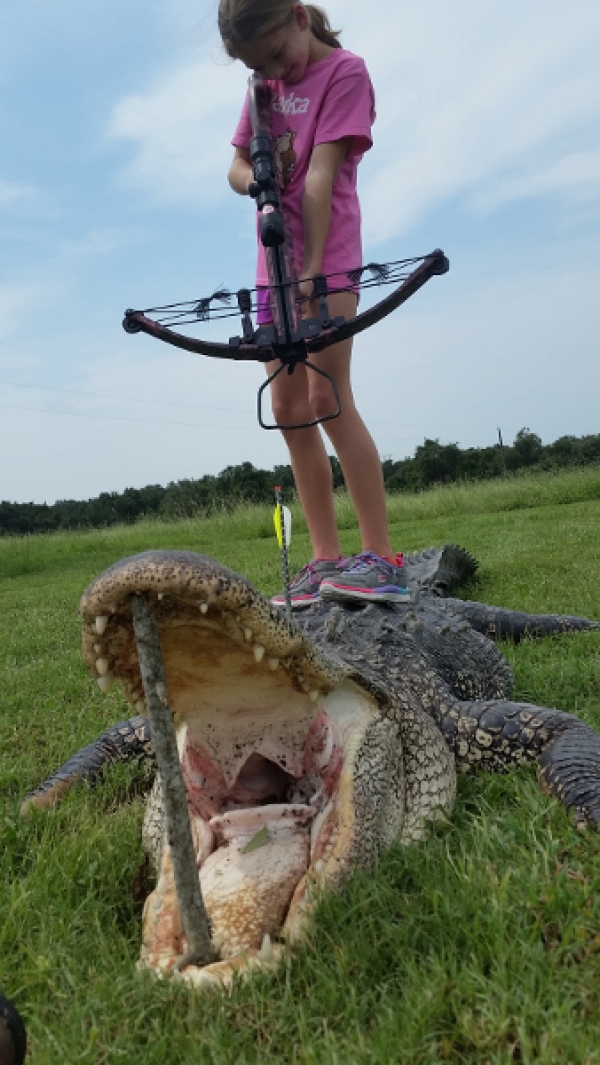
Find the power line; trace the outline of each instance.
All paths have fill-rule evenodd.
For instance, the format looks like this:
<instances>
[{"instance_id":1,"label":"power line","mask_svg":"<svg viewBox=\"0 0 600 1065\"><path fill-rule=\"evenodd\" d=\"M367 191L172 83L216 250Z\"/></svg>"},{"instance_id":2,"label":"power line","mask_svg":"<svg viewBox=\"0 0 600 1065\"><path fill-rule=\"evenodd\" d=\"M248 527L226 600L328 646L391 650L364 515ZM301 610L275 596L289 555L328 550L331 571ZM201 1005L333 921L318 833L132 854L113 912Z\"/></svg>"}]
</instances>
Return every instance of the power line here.
<instances>
[{"instance_id":1,"label":"power line","mask_svg":"<svg viewBox=\"0 0 600 1065\"><path fill-rule=\"evenodd\" d=\"M169 425L177 427L189 427L207 429L223 430L227 432L248 432L255 425L229 425L200 422L190 422L153 418L134 418L126 416L87 413L75 411L55 410L16 405L10 405L0 404L0 410L10 410L39 413L64 417L75 417L96 420L114 420L139 424L150 424L156 426ZM377 428L384 426L394 427L393 441L396 445L402 441L413 441L413 434L399 433L397 424L392 422L379 422ZM413 428L426 433L430 431L421 423L414 423L402 421L402 429ZM461 431L468 429L481 430L483 426L461 423ZM229 408L213 408L207 407L200 409L225 411ZM384 450L386 446L379 441L379 451ZM188 406L181 404L172 404L176 406Z\"/></svg>"},{"instance_id":2,"label":"power line","mask_svg":"<svg viewBox=\"0 0 600 1065\"><path fill-rule=\"evenodd\" d=\"M155 425L171 425L179 427L191 427L209 429L223 429L229 432L248 432L249 426L239 426L211 425L200 422L191 423L156 419L133 418L125 416L112 415L90 414L72 411L53 411L48 409L5 405L0 405L0 409L33 412L54 415L92 419L97 420L115 420Z\"/></svg>"},{"instance_id":3,"label":"power line","mask_svg":"<svg viewBox=\"0 0 600 1065\"><path fill-rule=\"evenodd\" d=\"M226 408L196 404L187 404L159 399L155 400L145 400L138 397L120 396L87 391L60 388L53 386L31 385L0 380L0 385L7 387L33 390L50 391L67 394L105 399L112 401L132 402L149 405L171 406L188 409L195 409L216 410L222 412L242 413L241 408Z\"/></svg>"}]
</instances>

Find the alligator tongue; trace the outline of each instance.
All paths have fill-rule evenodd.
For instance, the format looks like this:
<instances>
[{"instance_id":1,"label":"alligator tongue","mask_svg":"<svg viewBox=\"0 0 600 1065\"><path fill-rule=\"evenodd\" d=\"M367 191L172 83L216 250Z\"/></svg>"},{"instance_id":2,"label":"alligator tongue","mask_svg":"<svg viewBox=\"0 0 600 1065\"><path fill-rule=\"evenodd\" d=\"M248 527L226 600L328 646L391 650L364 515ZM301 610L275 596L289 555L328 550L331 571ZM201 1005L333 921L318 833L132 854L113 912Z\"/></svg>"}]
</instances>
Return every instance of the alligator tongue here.
<instances>
[{"instance_id":1,"label":"alligator tongue","mask_svg":"<svg viewBox=\"0 0 600 1065\"><path fill-rule=\"evenodd\" d=\"M211 923L213 944L223 959L234 957L242 951L260 947L266 934L274 936L280 929L295 888L308 867L310 843L310 825L317 811L306 805L274 804L262 807L232 811L212 818L209 823L220 846L201 864L200 879L204 901Z\"/></svg>"}]
</instances>

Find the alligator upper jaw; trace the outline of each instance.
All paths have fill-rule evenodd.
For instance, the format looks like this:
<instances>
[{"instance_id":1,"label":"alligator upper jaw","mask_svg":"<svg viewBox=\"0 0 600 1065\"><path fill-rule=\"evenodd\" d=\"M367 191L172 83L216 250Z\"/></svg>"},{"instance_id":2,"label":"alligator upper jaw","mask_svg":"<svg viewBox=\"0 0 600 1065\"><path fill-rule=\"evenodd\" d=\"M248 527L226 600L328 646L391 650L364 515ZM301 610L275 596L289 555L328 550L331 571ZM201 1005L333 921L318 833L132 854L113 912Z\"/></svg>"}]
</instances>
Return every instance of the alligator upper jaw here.
<instances>
[{"instance_id":1,"label":"alligator upper jaw","mask_svg":"<svg viewBox=\"0 0 600 1065\"><path fill-rule=\"evenodd\" d=\"M373 698L347 679L337 661L325 659L246 581L211 559L185 553L150 552L121 562L92 583L82 599L84 656L103 687L116 678L138 711L143 697L131 613L131 595L142 594L151 602L158 622L169 704L175 716L181 760L204 899L212 925L213 942L222 959L259 951L266 936L278 935L286 922L293 924L306 888L307 871L326 866L346 830L351 833L354 820L351 798L354 756L378 708ZM184 948L168 848L162 854L159 882L145 909L142 961L157 969L173 967ZM351 840L340 849L351 851Z\"/></svg>"},{"instance_id":2,"label":"alligator upper jaw","mask_svg":"<svg viewBox=\"0 0 600 1065\"><path fill-rule=\"evenodd\" d=\"M184 720L189 708L188 693L199 685L208 697L217 682L221 700L225 686L216 677L223 673L237 678L252 677L253 684L268 671L275 674L282 665L287 678L286 685L299 695L309 694L316 701L319 692L330 691L346 672L334 659L324 659L247 580L208 557L188 552L150 551L121 561L99 576L83 594L80 608L83 624L83 652L86 663L95 675L102 690L106 690L118 678L129 701L142 711L143 692L132 626L130 596L142 593L153 605L159 626L169 688L169 698L172 711ZM204 661L201 669L193 666L198 656Z\"/></svg>"}]
</instances>

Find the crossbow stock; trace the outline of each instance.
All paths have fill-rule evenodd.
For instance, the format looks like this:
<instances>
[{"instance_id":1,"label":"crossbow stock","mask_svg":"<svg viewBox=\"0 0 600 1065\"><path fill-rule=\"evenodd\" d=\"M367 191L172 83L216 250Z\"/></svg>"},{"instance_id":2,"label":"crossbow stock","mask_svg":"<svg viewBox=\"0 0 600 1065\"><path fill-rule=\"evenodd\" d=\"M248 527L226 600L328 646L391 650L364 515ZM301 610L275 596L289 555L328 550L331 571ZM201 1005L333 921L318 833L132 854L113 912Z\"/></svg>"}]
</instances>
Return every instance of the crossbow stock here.
<instances>
[{"instance_id":1,"label":"crossbow stock","mask_svg":"<svg viewBox=\"0 0 600 1065\"><path fill-rule=\"evenodd\" d=\"M404 303L433 276L447 273L449 261L439 248L428 255L381 264L372 263L335 274L320 274L308 279L314 284L310 303L317 306L316 316L302 314L307 302L300 297L292 244L281 202L270 132L270 89L256 74L249 80L249 101L253 135L249 144L254 180L249 189L260 213L260 237L265 249L269 283L268 291L272 322L255 326L253 318L259 307L260 289L242 288L235 293L236 309L230 307L235 295L226 289L217 290L209 297L139 310L127 309L122 324L127 333L142 332L190 352L223 359L280 363L258 390L258 421L264 429L301 428L337 417L341 409L337 386L331 375L309 360L309 356L349 338L377 323ZM332 387L336 408L330 415L299 425L275 425L265 423L262 413L262 398L268 385L284 370L291 374L299 363L328 379ZM381 285L396 286L382 300L350 319L330 316L327 297L335 292L364 290ZM241 334L231 337L227 343L204 339L177 330L204 322L239 316L241 320Z\"/></svg>"}]
</instances>

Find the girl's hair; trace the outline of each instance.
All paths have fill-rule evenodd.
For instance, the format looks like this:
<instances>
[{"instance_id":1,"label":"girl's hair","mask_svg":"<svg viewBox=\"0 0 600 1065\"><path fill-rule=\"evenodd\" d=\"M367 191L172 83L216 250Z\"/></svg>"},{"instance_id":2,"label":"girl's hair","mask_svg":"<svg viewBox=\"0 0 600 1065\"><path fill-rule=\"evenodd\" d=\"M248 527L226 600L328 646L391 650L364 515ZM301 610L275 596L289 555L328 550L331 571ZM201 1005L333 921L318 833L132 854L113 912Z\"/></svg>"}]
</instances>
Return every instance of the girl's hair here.
<instances>
[{"instance_id":1,"label":"girl's hair","mask_svg":"<svg viewBox=\"0 0 600 1065\"><path fill-rule=\"evenodd\" d=\"M218 12L218 25L225 49L231 58L238 58L238 48L249 42L282 28L292 20L295 0L220 0ZM319 41L335 48L341 47L338 37L340 31L332 31L326 11L314 4L304 4L310 19L311 31Z\"/></svg>"}]
</instances>

